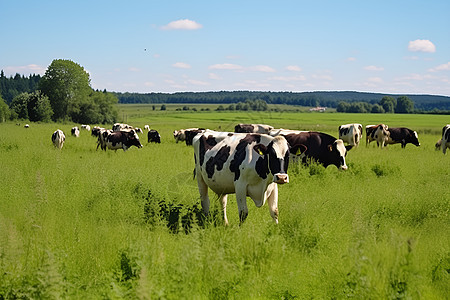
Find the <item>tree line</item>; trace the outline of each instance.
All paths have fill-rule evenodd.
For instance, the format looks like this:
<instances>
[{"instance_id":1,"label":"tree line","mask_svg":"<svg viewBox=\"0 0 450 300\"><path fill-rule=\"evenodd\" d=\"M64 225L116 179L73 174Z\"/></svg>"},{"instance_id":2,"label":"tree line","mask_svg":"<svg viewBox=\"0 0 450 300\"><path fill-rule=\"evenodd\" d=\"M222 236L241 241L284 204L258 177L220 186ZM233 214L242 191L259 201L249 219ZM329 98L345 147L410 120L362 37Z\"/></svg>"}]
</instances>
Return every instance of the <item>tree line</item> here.
<instances>
[{"instance_id":1,"label":"tree line","mask_svg":"<svg viewBox=\"0 0 450 300\"><path fill-rule=\"evenodd\" d=\"M112 92L93 90L90 85L90 75L78 64L69 60L54 59L43 76L32 75L28 78L18 75L6 79L2 70L0 74L0 121L20 119L38 122L61 121L68 121L83 124L114 123L117 119L117 98Z\"/></svg>"},{"instance_id":2,"label":"tree line","mask_svg":"<svg viewBox=\"0 0 450 300\"><path fill-rule=\"evenodd\" d=\"M403 96L396 98L389 96L384 96L378 103L372 104L365 102L354 102L350 103L342 101L338 104L336 108L337 112L358 113L414 113L414 103L408 96Z\"/></svg>"}]
</instances>

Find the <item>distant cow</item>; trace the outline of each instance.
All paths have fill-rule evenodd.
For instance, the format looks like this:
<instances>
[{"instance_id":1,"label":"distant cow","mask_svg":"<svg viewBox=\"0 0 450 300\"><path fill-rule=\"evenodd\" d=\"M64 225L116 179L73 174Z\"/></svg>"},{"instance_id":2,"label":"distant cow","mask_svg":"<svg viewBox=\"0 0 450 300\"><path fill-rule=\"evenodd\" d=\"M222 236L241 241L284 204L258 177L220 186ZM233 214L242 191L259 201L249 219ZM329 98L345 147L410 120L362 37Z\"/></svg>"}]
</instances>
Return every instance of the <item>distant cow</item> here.
<instances>
[{"instance_id":1,"label":"distant cow","mask_svg":"<svg viewBox=\"0 0 450 300\"><path fill-rule=\"evenodd\" d=\"M72 127L71 131L71 135L77 137L79 137L80 133L79 129L76 125L75 127Z\"/></svg>"},{"instance_id":2,"label":"distant cow","mask_svg":"<svg viewBox=\"0 0 450 300\"><path fill-rule=\"evenodd\" d=\"M137 127L134 128L134 129L137 133L141 133L142 135L143 131L141 128Z\"/></svg>"},{"instance_id":3,"label":"distant cow","mask_svg":"<svg viewBox=\"0 0 450 300\"><path fill-rule=\"evenodd\" d=\"M270 130L274 129L273 128L272 126L263 124L239 124L235 126L235 133L258 133L269 134Z\"/></svg>"},{"instance_id":4,"label":"distant cow","mask_svg":"<svg viewBox=\"0 0 450 300\"><path fill-rule=\"evenodd\" d=\"M31 126L28 124L26 124L25 123L24 128L29 128Z\"/></svg>"},{"instance_id":5,"label":"distant cow","mask_svg":"<svg viewBox=\"0 0 450 300\"><path fill-rule=\"evenodd\" d=\"M402 127L400 128L388 128L389 134L389 135L387 139L386 144L394 144L401 143L401 147L404 148L406 147L406 144L411 143L415 145L416 146L420 146L420 144L418 140L418 137L417 132L407 128Z\"/></svg>"},{"instance_id":6,"label":"distant cow","mask_svg":"<svg viewBox=\"0 0 450 300\"><path fill-rule=\"evenodd\" d=\"M91 136L98 137L100 133L101 130L105 130L106 129L98 126L94 126L91 131Z\"/></svg>"},{"instance_id":7,"label":"distant cow","mask_svg":"<svg viewBox=\"0 0 450 300\"><path fill-rule=\"evenodd\" d=\"M446 149L449 148L450 150L450 125L447 125L443 127L442 134L442 138L441 147L444 154L446 154Z\"/></svg>"},{"instance_id":8,"label":"distant cow","mask_svg":"<svg viewBox=\"0 0 450 300\"><path fill-rule=\"evenodd\" d=\"M56 148L61 149L62 149L63 145L65 141L65 136L63 132L64 131L57 129L52 135L52 142Z\"/></svg>"},{"instance_id":9,"label":"distant cow","mask_svg":"<svg viewBox=\"0 0 450 300\"><path fill-rule=\"evenodd\" d=\"M144 130L150 131L150 126L148 125L144 125Z\"/></svg>"},{"instance_id":10,"label":"distant cow","mask_svg":"<svg viewBox=\"0 0 450 300\"><path fill-rule=\"evenodd\" d=\"M307 163L312 159L326 167L330 165L335 165L338 169L347 170L346 160L345 160L347 153L353 146L344 146L343 141L325 133L317 132L301 132L297 134L293 133L291 134L283 135L289 144L291 154L299 157L303 163Z\"/></svg>"},{"instance_id":11,"label":"distant cow","mask_svg":"<svg viewBox=\"0 0 450 300\"><path fill-rule=\"evenodd\" d=\"M153 130L148 131L148 143L152 142L157 143L161 143L161 138L159 133L158 132L158 131L151 129Z\"/></svg>"},{"instance_id":12,"label":"distant cow","mask_svg":"<svg viewBox=\"0 0 450 300\"><path fill-rule=\"evenodd\" d=\"M82 124L81 127L81 128L87 130L85 131L90 131L91 129L90 125L86 125Z\"/></svg>"},{"instance_id":13,"label":"distant cow","mask_svg":"<svg viewBox=\"0 0 450 300\"><path fill-rule=\"evenodd\" d=\"M135 129L133 127L133 126L127 124L121 123L115 123L112 128L113 131L127 131Z\"/></svg>"},{"instance_id":14,"label":"distant cow","mask_svg":"<svg viewBox=\"0 0 450 300\"><path fill-rule=\"evenodd\" d=\"M180 141L186 141L186 146L187 145L192 145L192 140L194 136L198 133L202 132L206 129L202 128L190 128L186 129L174 130L173 135L176 142L177 143ZM186 139L186 132L188 132L187 134L189 139L187 142Z\"/></svg>"},{"instance_id":15,"label":"distant cow","mask_svg":"<svg viewBox=\"0 0 450 300\"><path fill-rule=\"evenodd\" d=\"M108 134L105 139L107 148L113 150L122 149L125 151L131 147L131 146L135 146L139 148L143 148L139 140L138 136L134 130L130 130L132 131L114 131Z\"/></svg>"},{"instance_id":16,"label":"distant cow","mask_svg":"<svg viewBox=\"0 0 450 300\"><path fill-rule=\"evenodd\" d=\"M347 124L339 126L339 138L349 145L357 147L359 144L362 137L362 132L363 128L361 124L355 123L353 124Z\"/></svg>"},{"instance_id":17,"label":"distant cow","mask_svg":"<svg viewBox=\"0 0 450 300\"><path fill-rule=\"evenodd\" d=\"M366 146L367 146L371 143L369 142L375 141L377 142L377 146L383 148L386 144L387 141L390 134L388 130L388 126L384 124L379 124L377 125L367 125L366 128Z\"/></svg>"},{"instance_id":18,"label":"distant cow","mask_svg":"<svg viewBox=\"0 0 450 300\"><path fill-rule=\"evenodd\" d=\"M208 187L218 195L221 201L225 224L228 224L226 213L227 195L235 192L238 205L240 223L246 219L248 212L246 201L246 196L250 197L257 207L261 207L267 200L270 213L275 222L278 223L278 184L283 184L289 182L287 172L289 160L289 151L286 139L281 136L274 137L260 134L233 134L224 138L218 143L214 137L208 137L203 134L198 134L193 141L195 160L195 170L203 211L207 216L209 212L209 206Z\"/></svg>"}]
</instances>

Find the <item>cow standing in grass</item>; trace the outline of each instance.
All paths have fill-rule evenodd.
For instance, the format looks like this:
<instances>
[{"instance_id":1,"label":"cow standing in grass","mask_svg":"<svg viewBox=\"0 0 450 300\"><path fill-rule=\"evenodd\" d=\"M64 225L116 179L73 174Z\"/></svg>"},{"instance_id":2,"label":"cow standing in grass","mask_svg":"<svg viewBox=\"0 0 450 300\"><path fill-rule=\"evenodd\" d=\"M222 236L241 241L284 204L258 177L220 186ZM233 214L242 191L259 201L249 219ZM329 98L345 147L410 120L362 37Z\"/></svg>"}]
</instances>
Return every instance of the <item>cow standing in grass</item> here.
<instances>
[{"instance_id":1,"label":"cow standing in grass","mask_svg":"<svg viewBox=\"0 0 450 300\"><path fill-rule=\"evenodd\" d=\"M449 148L450 150L450 125L447 125L443 127L442 134L441 144L441 148L444 154L446 154L446 149Z\"/></svg>"},{"instance_id":2,"label":"cow standing in grass","mask_svg":"<svg viewBox=\"0 0 450 300\"><path fill-rule=\"evenodd\" d=\"M246 199L247 195L253 200L256 206L261 207L267 200L270 213L274 221L278 223L278 184L283 184L289 182L287 171L289 160L289 149L286 139L281 136L273 137L262 134L233 134L224 138L219 138L219 142L214 137L199 133L193 140L195 159L195 172L204 213L208 216L210 203L208 193L208 187L218 195L221 201L225 225L229 224L226 213L227 195L235 192L238 206L240 222L244 222L248 214Z\"/></svg>"},{"instance_id":3,"label":"cow standing in grass","mask_svg":"<svg viewBox=\"0 0 450 300\"><path fill-rule=\"evenodd\" d=\"M63 132L64 131L57 129L52 135L52 142L56 148L61 149L62 149L63 146L65 141L65 136Z\"/></svg>"}]
</instances>

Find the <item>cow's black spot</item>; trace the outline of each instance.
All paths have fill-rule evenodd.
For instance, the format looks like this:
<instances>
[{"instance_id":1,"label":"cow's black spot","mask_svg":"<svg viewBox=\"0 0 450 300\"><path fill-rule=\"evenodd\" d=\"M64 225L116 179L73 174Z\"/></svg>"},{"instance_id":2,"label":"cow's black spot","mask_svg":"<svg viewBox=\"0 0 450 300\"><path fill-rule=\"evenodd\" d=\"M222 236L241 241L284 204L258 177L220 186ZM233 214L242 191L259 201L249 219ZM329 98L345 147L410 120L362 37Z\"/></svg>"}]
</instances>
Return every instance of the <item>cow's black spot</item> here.
<instances>
[{"instance_id":1,"label":"cow's black spot","mask_svg":"<svg viewBox=\"0 0 450 300\"><path fill-rule=\"evenodd\" d=\"M350 129L346 127L342 128L340 130L340 135L343 136L347 135L348 134Z\"/></svg>"},{"instance_id":2,"label":"cow's black spot","mask_svg":"<svg viewBox=\"0 0 450 300\"><path fill-rule=\"evenodd\" d=\"M257 161L256 162L255 169L257 173L262 179L266 179L268 174L269 174L268 161L267 156L265 155L260 157L259 157Z\"/></svg>"},{"instance_id":3,"label":"cow's black spot","mask_svg":"<svg viewBox=\"0 0 450 300\"><path fill-rule=\"evenodd\" d=\"M219 171L223 169L223 165L227 160L230 154L230 146L223 146L216 154L216 155L211 157L206 163L205 167L206 173L207 171L208 178L212 178L213 175L215 171L215 166L217 166L217 170Z\"/></svg>"},{"instance_id":4,"label":"cow's black spot","mask_svg":"<svg viewBox=\"0 0 450 300\"><path fill-rule=\"evenodd\" d=\"M204 161L204 158L206 151L212 149L217 143L217 142L214 137L210 136L207 139L205 136L201 136L199 140L199 158L200 166L202 166Z\"/></svg>"},{"instance_id":5,"label":"cow's black spot","mask_svg":"<svg viewBox=\"0 0 450 300\"><path fill-rule=\"evenodd\" d=\"M251 134L247 134L243 139L241 139L235 150L235 151L234 157L230 164L230 171L234 173L235 175L234 181L238 180L240 176L240 172L239 168L241 164L244 160L246 156L246 150L247 146L254 142L259 143L261 138L260 135Z\"/></svg>"}]
</instances>

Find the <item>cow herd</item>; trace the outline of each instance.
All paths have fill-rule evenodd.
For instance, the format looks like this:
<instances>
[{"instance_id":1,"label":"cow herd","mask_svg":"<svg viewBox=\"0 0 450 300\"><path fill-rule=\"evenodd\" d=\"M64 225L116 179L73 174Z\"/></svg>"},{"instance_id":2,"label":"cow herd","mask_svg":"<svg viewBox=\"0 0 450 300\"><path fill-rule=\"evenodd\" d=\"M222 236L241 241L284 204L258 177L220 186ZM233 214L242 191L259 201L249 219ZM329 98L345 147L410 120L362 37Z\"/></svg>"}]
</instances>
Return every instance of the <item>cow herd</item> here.
<instances>
[{"instance_id":1,"label":"cow herd","mask_svg":"<svg viewBox=\"0 0 450 300\"><path fill-rule=\"evenodd\" d=\"M338 127L339 138L320 132L279 129L263 124L237 124L232 132L215 131L203 128L190 128L173 131L175 142L185 141L186 145L192 145L194 149L195 166L194 175L196 177L203 211L208 216L209 206L208 188L217 194L221 202L225 224L228 224L226 210L228 194L236 194L240 223L249 215L245 197L250 197L257 207L261 207L267 200L271 217L278 224L278 184L284 184L289 182L288 170L289 160L298 161L307 164L314 161L325 166L333 165L342 170L347 170L346 157L348 151L354 147L359 147L363 134L363 124L346 124ZM111 130L95 126L90 135L97 137L97 148L114 150L121 149L125 151L132 146L142 147L137 133L143 131L126 124L116 123ZM374 140L381 149L390 144L400 143L403 149L409 143L420 147L417 132L407 128L391 128L384 124L365 126L366 140L366 147ZM442 137L436 145L445 153L450 146L450 125L446 125L442 130ZM64 133L58 128L51 137L55 147L61 149L65 140ZM146 125L148 142L161 143L160 134ZM71 132L73 136L79 137L79 127L74 127ZM82 125L82 129L90 130L89 125Z\"/></svg>"}]
</instances>

